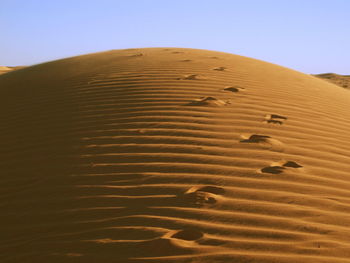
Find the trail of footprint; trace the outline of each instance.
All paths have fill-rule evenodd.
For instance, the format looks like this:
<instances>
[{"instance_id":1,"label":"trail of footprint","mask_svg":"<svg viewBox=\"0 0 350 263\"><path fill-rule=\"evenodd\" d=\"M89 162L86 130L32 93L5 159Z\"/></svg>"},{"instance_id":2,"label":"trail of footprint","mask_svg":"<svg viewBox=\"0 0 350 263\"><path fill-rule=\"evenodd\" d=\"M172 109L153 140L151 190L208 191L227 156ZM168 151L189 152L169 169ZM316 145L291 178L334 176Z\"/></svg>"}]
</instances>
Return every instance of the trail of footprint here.
<instances>
[{"instance_id":1,"label":"trail of footprint","mask_svg":"<svg viewBox=\"0 0 350 263\"><path fill-rule=\"evenodd\" d=\"M254 134L246 138L245 136L241 136L242 138L243 139L239 141L242 143L256 143L262 146L263 147L273 151L283 151L284 149L285 148L283 143L276 139L274 139L269 136L265 135Z\"/></svg>"},{"instance_id":2,"label":"trail of footprint","mask_svg":"<svg viewBox=\"0 0 350 263\"><path fill-rule=\"evenodd\" d=\"M265 120L267 123L278 124L282 125L285 120L287 120L287 117L281 115L273 114L269 114L265 116Z\"/></svg>"},{"instance_id":3,"label":"trail of footprint","mask_svg":"<svg viewBox=\"0 0 350 263\"><path fill-rule=\"evenodd\" d=\"M237 86L228 86L224 88L223 91L236 92L238 92L244 89L244 88Z\"/></svg>"},{"instance_id":4,"label":"trail of footprint","mask_svg":"<svg viewBox=\"0 0 350 263\"><path fill-rule=\"evenodd\" d=\"M174 51L170 53L174 54L178 54L183 53L185 52L179 51Z\"/></svg>"},{"instance_id":5,"label":"trail of footprint","mask_svg":"<svg viewBox=\"0 0 350 263\"><path fill-rule=\"evenodd\" d=\"M190 106L206 106L215 107L224 106L228 104L230 104L230 102L226 101L228 102L222 101L224 100L217 99L214 97L209 96L207 97L206 97L194 100L187 104L185 105Z\"/></svg>"},{"instance_id":6,"label":"trail of footprint","mask_svg":"<svg viewBox=\"0 0 350 263\"><path fill-rule=\"evenodd\" d=\"M227 69L226 67L215 67L217 68L213 68L213 70L218 71L223 71Z\"/></svg>"},{"instance_id":7,"label":"trail of footprint","mask_svg":"<svg viewBox=\"0 0 350 263\"><path fill-rule=\"evenodd\" d=\"M187 59L183 60L179 60L182 62L191 62L193 60Z\"/></svg>"},{"instance_id":8,"label":"trail of footprint","mask_svg":"<svg viewBox=\"0 0 350 263\"><path fill-rule=\"evenodd\" d=\"M286 169L285 167L279 166L267 166L269 167L265 167L261 169L261 172L265 173L278 174L282 173L284 169Z\"/></svg>"},{"instance_id":9,"label":"trail of footprint","mask_svg":"<svg viewBox=\"0 0 350 263\"><path fill-rule=\"evenodd\" d=\"M270 117L274 119L282 119L287 120L287 117L275 114L271 114Z\"/></svg>"},{"instance_id":10,"label":"trail of footprint","mask_svg":"<svg viewBox=\"0 0 350 263\"><path fill-rule=\"evenodd\" d=\"M282 121L276 120L267 120L267 123L278 124L282 125L284 123Z\"/></svg>"},{"instance_id":11,"label":"trail of footprint","mask_svg":"<svg viewBox=\"0 0 350 263\"><path fill-rule=\"evenodd\" d=\"M264 173L279 174L281 173L288 168L299 168L304 167L293 161L288 161L280 165L275 165L279 163L276 163L270 166L262 168L261 171L262 172Z\"/></svg>"},{"instance_id":12,"label":"trail of footprint","mask_svg":"<svg viewBox=\"0 0 350 263\"><path fill-rule=\"evenodd\" d=\"M206 205L211 205L216 203L218 201L209 193L198 191L194 192L188 193L187 192L184 196L186 203L190 204L191 205L200 207Z\"/></svg>"},{"instance_id":13,"label":"trail of footprint","mask_svg":"<svg viewBox=\"0 0 350 263\"><path fill-rule=\"evenodd\" d=\"M293 161L288 161L282 165L285 167L299 168L304 167L302 166L297 163Z\"/></svg>"},{"instance_id":14,"label":"trail of footprint","mask_svg":"<svg viewBox=\"0 0 350 263\"><path fill-rule=\"evenodd\" d=\"M195 80L202 79L196 74L188 74L190 75L186 75L182 77L176 79L179 80Z\"/></svg>"},{"instance_id":15,"label":"trail of footprint","mask_svg":"<svg viewBox=\"0 0 350 263\"><path fill-rule=\"evenodd\" d=\"M186 191L183 197L186 203L196 206L200 206L211 205L217 203L217 197L218 195L222 195L226 192L225 191L222 187L210 186L203 186L201 187L195 186Z\"/></svg>"},{"instance_id":16,"label":"trail of footprint","mask_svg":"<svg viewBox=\"0 0 350 263\"><path fill-rule=\"evenodd\" d=\"M247 139L243 139L239 142L246 143L253 143L266 142L267 140L268 139L272 137L265 135L254 134L252 135Z\"/></svg>"}]
</instances>

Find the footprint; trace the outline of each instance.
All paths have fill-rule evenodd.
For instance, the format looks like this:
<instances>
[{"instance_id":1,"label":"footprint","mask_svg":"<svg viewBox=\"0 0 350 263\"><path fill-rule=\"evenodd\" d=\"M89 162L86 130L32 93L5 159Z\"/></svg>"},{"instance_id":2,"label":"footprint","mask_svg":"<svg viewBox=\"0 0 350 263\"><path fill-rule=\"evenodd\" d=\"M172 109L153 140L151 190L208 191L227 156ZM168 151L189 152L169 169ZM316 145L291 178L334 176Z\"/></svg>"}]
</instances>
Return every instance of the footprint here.
<instances>
[{"instance_id":1,"label":"footprint","mask_svg":"<svg viewBox=\"0 0 350 263\"><path fill-rule=\"evenodd\" d=\"M187 59L183 60L180 61L182 62L191 62L193 60Z\"/></svg>"},{"instance_id":2,"label":"footprint","mask_svg":"<svg viewBox=\"0 0 350 263\"><path fill-rule=\"evenodd\" d=\"M265 120L267 123L278 124L282 125L285 119L286 121L287 119L287 117L281 115L273 114L269 114L265 116Z\"/></svg>"},{"instance_id":3,"label":"footprint","mask_svg":"<svg viewBox=\"0 0 350 263\"><path fill-rule=\"evenodd\" d=\"M276 120L267 120L267 123L278 124L282 125L284 123L282 121Z\"/></svg>"},{"instance_id":4,"label":"footprint","mask_svg":"<svg viewBox=\"0 0 350 263\"><path fill-rule=\"evenodd\" d=\"M244 89L244 88L237 86L228 86L223 89L225 91L235 92L239 92L239 91Z\"/></svg>"},{"instance_id":5,"label":"footprint","mask_svg":"<svg viewBox=\"0 0 350 263\"><path fill-rule=\"evenodd\" d=\"M217 195L223 195L225 192L224 188L220 187L212 186L194 186L189 189L189 190L185 192L184 197L184 198L186 202L196 206L200 206L209 205L215 204L217 201Z\"/></svg>"},{"instance_id":6,"label":"footprint","mask_svg":"<svg viewBox=\"0 0 350 263\"><path fill-rule=\"evenodd\" d=\"M171 53L176 54L184 53L185 52L179 51L174 51Z\"/></svg>"},{"instance_id":7,"label":"footprint","mask_svg":"<svg viewBox=\"0 0 350 263\"><path fill-rule=\"evenodd\" d=\"M191 75L186 75L177 79L178 80L196 80L200 79L198 75L196 74L189 74Z\"/></svg>"},{"instance_id":8,"label":"footprint","mask_svg":"<svg viewBox=\"0 0 350 263\"><path fill-rule=\"evenodd\" d=\"M293 161L288 161L282 165L285 167L299 168L304 167L302 166L297 163Z\"/></svg>"},{"instance_id":9,"label":"footprint","mask_svg":"<svg viewBox=\"0 0 350 263\"><path fill-rule=\"evenodd\" d=\"M239 142L246 143L253 143L266 142L267 140L267 139L271 138L270 136L254 134L252 135L247 139L244 139Z\"/></svg>"},{"instance_id":10,"label":"footprint","mask_svg":"<svg viewBox=\"0 0 350 263\"><path fill-rule=\"evenodd\" d=\"M285 167L279 166L267 166L269 167L265 167L261 169L261 172L265 173L278 174L282 173L284 169L286 169Z\"/></svg>"},{"instance_id":11,"label":"footprint","mask_svg":"<svg viewBox=\"0 0 350 263\"><path fill-rule=\"evenodd\" d=\"M258 143L261 147L274 151L282 152L284 149L285 148L283 143L276 139L274 139L269 136L265 135L254 134L249 137L250 138L245 138L245 136L241 136L242 138L243 139L239 141L242 143Z\"/></svg>"},{"instance_id":12,"label":"footprint","mask_svg":"<svg viewBox=\"0 0 350 263\"><path fill-rule=\"evenodd\" d=\"M203 237L203 233L197 230L191 229L185 229L177 232L170 237L174 238L179 239L190 241L192 241L197 240Z\"/></svg>"},{"instance_id":13,"label":"footprint","mask_svg":"<svg viewBox=\"0 0 350 263\"><path fill-rule=\"evenodd\" d=\"M184 198L186 202L187 203L194 206L201 207L207 205L212 205L216 203L217 201L214 196L213 197L210 193L198 191L194 191L196 192L186 193L184 194Z\"/></svg>"},{"instance_id":14,"label":"footprint","mask_svg":"<svg viewBox=\"0 0 350 263\"><path fill-rule=\"evenodd\" d=\"M282 173L285 169L290 168L299 168L304 167L293 161L288 161L286 162L274 163L273 165L266 167L262 168L261 171L261 172L265 173L278 174ZM283 163L283 165L280 164ZM278 164L280 165L277 165Z\"/></svg>"},{"instance_id":15,"label":"footprint","mask_svg":"<svg viewBox=\"0 0 350 263\"><path fill-rule=\"evenodd\" d=\"M282 119L287 120L287 117L275 114L271 114L270 117L274 119Z\"/></svg>"},{"instance_id":16,"label":"footprint","mask_svg":"<svg viewBox=\"0 0 350 263\"><path fill-rule=\"evenodd\" d=\"M219 99L217 99L213 97L207 96L209 97L205 97L198 99L197 99L185 105L190 106L209 106L213 107L224 106L228 104L230 104L230 102L226 102Z\"/></svg>"},{"instance_id":17,"label":"footprint","mask_svg":"<svg viewBox=\"0 0 350 263\"><path fill-rule=\"evenodd\" d=\"M213 68L213 70L219 71L223 71L227 69L226 67L215 67L217 68Z\"/></svg>"},{"instance_id":18,"label":"footprint","mask_svg":"<svg viewBox=\"0 0 350 263\"><path fill-rule=\"evenodd\" d=\"M136 53L138 54L134 54L129 57L139 57L144 55L141 53Z\"/></svg>"},{"instance_id":19,"label":"footprint","mask_svg":"<svg viewBox=\"0 0 350 263\"><path fill-rule=\"evenodd\" d=\"M215 59L219 59L219 57L213 56L212 56L208 58Z\"/></svg>"}]
</instances>

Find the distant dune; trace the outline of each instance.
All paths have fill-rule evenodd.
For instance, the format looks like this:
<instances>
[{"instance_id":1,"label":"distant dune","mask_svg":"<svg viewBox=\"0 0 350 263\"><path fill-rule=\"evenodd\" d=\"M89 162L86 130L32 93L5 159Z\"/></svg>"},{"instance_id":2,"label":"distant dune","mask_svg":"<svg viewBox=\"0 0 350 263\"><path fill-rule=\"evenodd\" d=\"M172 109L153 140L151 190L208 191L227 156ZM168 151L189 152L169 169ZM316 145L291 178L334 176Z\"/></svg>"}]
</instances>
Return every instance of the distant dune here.
<instances>
[{"instance_id":1,"label":"distant dune","mask_svg":"<svg viewBox=\"0 0 350 263\"><path fill-rule=\"evenodd\" d=\"M6 73L13 70L12 69L12 68L4 66L0 66L0 74Z\"/></svg>"},{"instance_id":2,"label":"distant dune","mask_svg":"<svg viewBox=\"0 0 350 263\"><path fill-rule=\"evenodd\" d=\"M313 75L315 76L323 79L340 86L344 88L349 88L350 90L350 75L340 75L333 73L326 73L322 74Z\"/></svg>"},{"instance_id":3,"label":"distant dune","mask_svg":"<svg viewBox=\"0 0 350 263\"><path fill-rule=\"evenodd\" d=\"M350 263L350 92L320 79L272 64L231 54L203 50L172 48L147 48L109 51L59 60L29 67L0 76L1 149L1 196L0 263L46 262L55 263L69 262L98 263L176 262L313 263Z\"/></svg>"},{"instance_id":4,"label":"distant dune","mask_svg":"<svg viewBox=\"0 0 350 263\"><path fill-rule=\"evenodd\" d=\"M4 66L0 66L0 75L6 73L7 73L14 70L22 68L24 68L24 66L10 67Z\"/></svg>"}]
</instances>

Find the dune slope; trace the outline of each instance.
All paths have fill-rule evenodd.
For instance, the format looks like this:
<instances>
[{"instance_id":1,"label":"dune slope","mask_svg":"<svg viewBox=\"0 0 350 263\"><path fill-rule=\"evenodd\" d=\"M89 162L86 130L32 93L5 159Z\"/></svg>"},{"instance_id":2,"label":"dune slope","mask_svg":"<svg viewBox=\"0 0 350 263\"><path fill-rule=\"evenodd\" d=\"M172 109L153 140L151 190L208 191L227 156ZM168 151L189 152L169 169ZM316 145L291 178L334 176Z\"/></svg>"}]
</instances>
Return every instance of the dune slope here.
<instances>
[{"instance_id":1,"label":"dune slope","mask_svg":"<svg viewBox=\"0 0 350 263\"><path fill-rule=\"evenodd\" d=\"M1 156L1 213L0 262L7 262L209 262L294 262L350 262L350 94L347 90L311 76L261 61L225 53L201 50L172 48L151 48L108 51L60 60L29 67L0 76Z\"/></svg>"}]
</instances>

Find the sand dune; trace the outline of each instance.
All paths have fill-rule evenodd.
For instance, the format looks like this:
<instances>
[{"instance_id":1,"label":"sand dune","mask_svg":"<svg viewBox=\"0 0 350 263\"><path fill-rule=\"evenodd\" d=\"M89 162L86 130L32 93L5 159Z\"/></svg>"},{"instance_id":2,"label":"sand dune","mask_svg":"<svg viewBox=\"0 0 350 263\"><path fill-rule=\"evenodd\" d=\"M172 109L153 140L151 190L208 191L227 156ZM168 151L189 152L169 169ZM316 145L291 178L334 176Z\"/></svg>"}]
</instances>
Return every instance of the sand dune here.
<instances>
[{"instance_id":1,"label":"sand dune","mask_svg":"<svg viewBox=\"0 0 350 263\"><path fill-rule=\"evenodd\" d=\"M116 50L70 58L41 64L0 76L1 154L1 231L0 262L148 262L281 262L285 263L306 262L350 262L350 95L349 91L314 77L272 64L231 54L201 50L172 48Z\"/></svg>"},{"instance_id":2,"label":"sand dune","mask_svg":"<svg viewBox=\"0 0 350 263\"><path fill-rule=\"evenodd\" d=\"M328 81L335 84L345 88L350 88L350 75L340 75L333 73L325 73L323 74L318 74L313 76L315 76Z\"/></svg>"},{"instance_id":3,"label":"sand dune","mask_svg":"<svg viewBox=\"0 0 350 263\"><path fill-rule=\"evenodd\" d=\"M4 66L0 66L0 75L6 73L11 72L11 71L19 69L24 68L24 66L10 67Z\"/></svg>"},{"instance_id":4,"label":"sand dune","mask_svg":"<svg viewBox=\"0 0 350 263\"><path fill-rule=\"evenodd\" d=\"M12 68L4 66L0 66L0 74L2 74L6 73L13 70L12 69Z\"/></svg>"}]
</instances>

